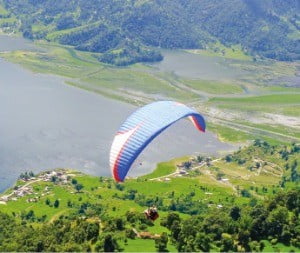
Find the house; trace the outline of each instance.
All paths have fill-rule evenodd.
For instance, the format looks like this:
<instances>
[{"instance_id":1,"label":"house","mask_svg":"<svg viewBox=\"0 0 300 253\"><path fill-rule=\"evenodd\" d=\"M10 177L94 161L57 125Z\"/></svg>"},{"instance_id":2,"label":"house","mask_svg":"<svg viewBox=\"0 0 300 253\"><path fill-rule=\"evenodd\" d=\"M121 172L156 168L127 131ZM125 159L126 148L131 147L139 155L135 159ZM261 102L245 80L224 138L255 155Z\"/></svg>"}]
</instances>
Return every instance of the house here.
<instances>
[{"instance_id":1,"label":"house","mask_svg":"<svg viewBox=\"0 0 300 253\"><path fill-rule=\"evenodd\" d=\"M0 201L2 201L6 202L10 199L6 196L4 196L0 198Z\"/></svg>"},{"instance_id":2,"label":"house","mask_svg":"<svg viewBox=\"0 0 300 253\"><path fill-rule=\"evenodd\" d=\"M184 175L188 173L184 170L180 170L179 173L182 175Z\"/></svg>"},{"instance_id":3,"label":"house","mask_svg":"<svg viewBox=\"0 0 300 253\"><path fill-rule=\"evenodd\" d=\"M224 182L228 182L230 180L227 178L222 178L221 181Z\"/></svg>"}]
</instances>

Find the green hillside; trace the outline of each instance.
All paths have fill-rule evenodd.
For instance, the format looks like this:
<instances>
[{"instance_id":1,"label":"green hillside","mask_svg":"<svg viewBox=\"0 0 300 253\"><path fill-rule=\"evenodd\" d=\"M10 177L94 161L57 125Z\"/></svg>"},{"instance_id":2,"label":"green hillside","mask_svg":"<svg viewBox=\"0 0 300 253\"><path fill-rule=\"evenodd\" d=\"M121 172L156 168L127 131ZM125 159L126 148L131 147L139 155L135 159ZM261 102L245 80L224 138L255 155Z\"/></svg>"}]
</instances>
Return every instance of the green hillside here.
<instances>
[{"instance_id":1,"label":"green hillside","mask_svg":"<svg viewBox=\"0 0 300 253\"><path fill-rule=\"evenodd\" d=\"M131 251L197 251L258 251L276 249L280 251L299 250L299 205L300 197L299 184L300 180L299 159L300 147L295 144L287 146L273 146L264 141L256 140L254 144L222 158L197 157L185 158L160 164L152 174L135 179L128 179L124 184L117 184L110 178L88 176L75 171L59 169L54 172L50 171L35 175L24 173L13 188L1 195L0 226L0 240L0 251L39 251L88 251L118 250ZM153 223L145 218L143 211L153 204L158 207L160 218Z\"/></svg>"},{"instance_id":2,"label":"green hillside","mask_svg":"<svg viewBox=\"0 0 300 253\"><path fill-rule=\"evenodd\" d=\"M138 0L125 1L121 0L90 0L68 1L33 0L20 1L16 0L2 0L5 10L1 7L0 16L16 16L20 21L19 29L27 39L45 39L72 46L80 50L103 53L99 58L100 61L117 65L126 65L138 62L159 61L163 58L155 48L169 48L204 49L211 53L219 52L228 57L250 59L249 55L255 58L263 57L287 61L299 60L299 40L300 6L298 0L270 0L266 1L250 0L187 0L144 1Z\"/></svg>"}]
</instances>

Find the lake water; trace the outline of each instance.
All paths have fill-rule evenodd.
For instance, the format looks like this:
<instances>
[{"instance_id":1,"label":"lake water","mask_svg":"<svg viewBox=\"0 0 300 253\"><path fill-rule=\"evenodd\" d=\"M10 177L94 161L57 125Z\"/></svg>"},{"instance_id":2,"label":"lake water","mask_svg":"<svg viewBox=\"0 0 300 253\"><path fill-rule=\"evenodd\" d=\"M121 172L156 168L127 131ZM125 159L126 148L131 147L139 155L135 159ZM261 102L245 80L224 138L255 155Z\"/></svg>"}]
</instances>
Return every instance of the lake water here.
<instances>
[{"instance_id":1,"label":"lake water","mask_svg":"<svg viewBox=\"0 0 300 253\"><path fill-rule=\"evenodd\" d=\"M36 50L36 48L30 41L25 39L21 37L10 36L4 35L0 35L0 51L8 51L28 49L29 50Z\"/></svg>"},{"instance_id":2,"label":"lake water","mask_svg":"<svg viewBox=\"0 0 300 253\"><path fill-rule=\"evenodd\" d=\"M88 174L110 176L110 170L108 164L110 147L115 133L121 124L136 108L131 105L103 97L103 96L65 85L63 78L50 75L35 74L15 64L10 63L0 58L0 192L11 186L20 174L22 172L31 170L37 172L48 169L61 168L73 168ZM175 157L197 153L214 154L218 151L233 150L233 146L221 142L211 133L201 133L196 131L190 122L186 120L181 120L151 143L138 159L137 165L133 166L129 176L135 176L144 174L154 169L157 162L168 160ZM0 51L6 51L20 49L32 49L33 45L20 38L0 36Z\"/></svg>"},{"instance_id":3,"label":"lake water","mask_svg":"<svg viewBox=\"0 0 300 253\"><path fill-rule=\"evenodd\" d=\"M179 76L191 79L213 80L236 79L243 76L249 72L247 72L231 65L233 60L217 57L204 56L204 55L189 53L185 51L175 50L161 50L164 57L164 60L160 62L151 64L153 66L163 72L171 72Z\"/></svg>"}]
</instances>

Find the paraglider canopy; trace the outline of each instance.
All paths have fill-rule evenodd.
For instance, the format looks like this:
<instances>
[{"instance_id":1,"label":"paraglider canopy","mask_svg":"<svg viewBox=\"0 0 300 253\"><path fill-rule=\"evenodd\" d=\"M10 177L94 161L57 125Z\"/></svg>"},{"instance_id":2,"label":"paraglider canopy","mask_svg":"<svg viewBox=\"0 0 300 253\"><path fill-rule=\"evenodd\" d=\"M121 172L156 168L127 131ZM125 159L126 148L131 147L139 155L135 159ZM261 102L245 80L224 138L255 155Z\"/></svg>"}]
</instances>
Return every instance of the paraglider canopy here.
<instances>
[{"instance_id":1,"label":"paraglider canopy","mask_svg":"<svg viewBox=\"0 0 300 253\"><path fill-rule=\"evenodd\" d=\"M144 215L145 214L147 219L149 219L153 221L155 221L159 216L157 209L155 206L153 206L149 208L144 211Z\"/></svg>"},{"instance_id":2,"label":"paraglider canopy","mask_svg":"<svg viewBox=\"0 0 300 253\"><path fill-rule=\"evenodd\" d=\"M198 112L180 103L172 101L160 101L158 102L154 102L143 107L142 107L136 111L124 122L115 136L111 147L110 156L110 165L113 177L118 182L123 182L132 164L138 156L149 143L164 130L177 121L188 116L197 129L204 132L206 127L204 119Z\"/></svg>"}]
</instances>

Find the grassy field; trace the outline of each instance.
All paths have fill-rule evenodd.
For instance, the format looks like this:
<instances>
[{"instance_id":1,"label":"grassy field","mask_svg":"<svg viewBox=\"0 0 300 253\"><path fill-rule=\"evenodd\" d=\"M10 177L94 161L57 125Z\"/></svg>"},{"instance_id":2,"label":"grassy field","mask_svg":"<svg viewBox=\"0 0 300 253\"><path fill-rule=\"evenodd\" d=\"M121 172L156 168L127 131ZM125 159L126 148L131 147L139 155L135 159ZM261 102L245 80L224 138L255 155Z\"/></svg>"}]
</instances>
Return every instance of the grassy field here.
<instances>
[{"instance_id":1,"label":"grassy field","mask_svg":"<svg viewBox=\"0 0 300 253\"><path fill-rule=\"evenodd\" d=\"M170 174L176 171L176 169L175 165L180 163L188 159L187 157L182 157L184 158L179 158L172 160L168 162L163 162L158 164L156 169L151 173L141 177L141 179L146 179L155 178Z\"/></svg>"},{"instance_id":2,"label":"grassy field","mask_svg":"<svg viewBox=\"0 0 300 253\"><path fill-rule=\"evenodd\" d=\"M229 97L215 97L210 99L206 104L207 108L213 108L214 112L208 125L208 126L212 131L217 133L220 138L225 141L230 141L239 142L254 139L257 137L265 139L275 144L292 141L298 142L300 137L299 125L300 107L300 93L295 92L291 93L274 94L259 96Z\"/></svg>"},{"instance_id":3,"label":"grassy field","mask_svg":"<svg viewBox=\"0 0 300 253\"><path fill-rule=\"evenodd\" d=\"M246 140L251 140L255 139L255 136L251 134L228 127L224 126L209 122L207 127L209 131L215 132L220 140L224 142L238 142L240 143L248 141Z\"/></svg>"},{"instance_id":4,"label":"grassy field","mask_svg":"<svg viewBox=\"0 0 300 253\"><path fill-rule=\"evenodd\" d=\"M293 136L297 138L300 138L300 129L298 128L292 128L288 126L280 125L275 123L271 125L272 124L256 124L249 122L243 122L243 124L255 127L269 131L275 132L283 134L288 134L289 136Z\"/></svg>"},{"instance_id":5,"label":"grassy field","mask_svg":"<svg viewBox=\"0 0 300 253\"><path fill-rule=\"evenodd\" d=\"M299 252L299 249L292 246L288 246L281 243L277 243L274 245L272 245L269 241L265 240L263 240L263 242L265 246L262 252Z\"/></svg>"},{"instance_id":6,"label":"grassy field","mask_svg":"<svg viewBox=\"0 0 300 253\"><path fill-rule=\"evenodd\" d=\"M250 111L262 113L263 112L270 113L274 113L281 114L289 116L300 116L300 93L295 93L293 94L276 94L261 96L252 96L240 98L224 98L226 97L220 98L221 97L216 98L212 98L208 103L210 106L213 105L217 106L218 108L229 109L237 111Z\"/></svg>"},{"instance_id":7,"label":"grassy field","mask_svg":"<svg viewBox=\"0 0 300 253\"><path fill-rule=\"evenodd\" d=\"M244 104L258 104L263 106L264 105L270 105L277 104L278 106L288 104L292 104L296 105L300 104L300 93L298 94L284 94L260 96L256 96L239 98L215 98L211 99L212 102L223 103Z\"/></svg>"},{"instance_id":8,"label":"grassy field","mask_svg":"<svg viewBox=\"0 0 300 253\"><path fill-rule=\"evenodd\" d=\"M155 247L155 242L152 240L134 239L136 240L129 239L128 240L127 244L123 246L125 252L156 252L157 250ZM171 244L169 242L167 248L169 252L177 252L176 248Z\"/></svg>"},{"instance_id":9,"label":"grassy field","mask_svg":"<svg viewBox=\"0 0 300 253\"><path fill-rule=\"evenodd\" d=\"M197 80L182 80L183 83L192 88L198 90L206 92L212 94L238 94L243 92L243 90L240 85L233 83L226 83L218 81Z\"/></svg>"},{"instance_id":10,"label":"grassy field","mask_svg":"<svg viewBox=\"0 0 300 253\"><path fill-rule=\"evenodd\" d=\"M202 50L196 49L198 50L187 50L190 52L207 56L217 56L226 58L231 59L247 61L251 61L252 59L252 57L246 54L245 53L241 48L240 45L230 46L232 47L227 47L223 45L219 42L218 42L214 44L210 44L209 46L206 50Z\"/></svg>"}]
</instances>

